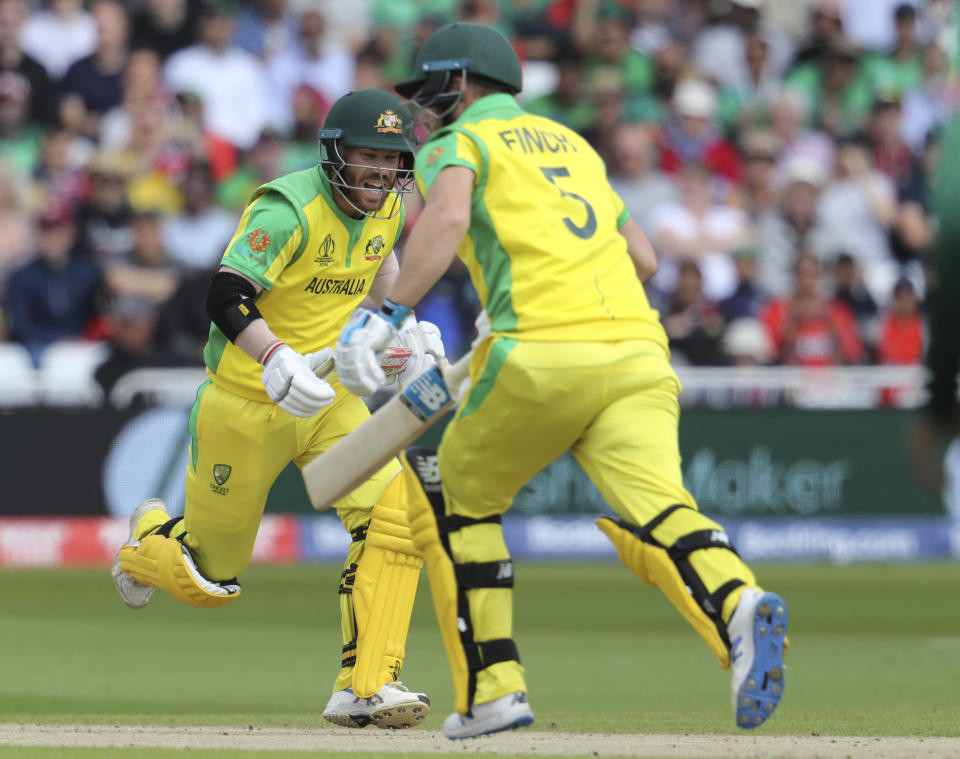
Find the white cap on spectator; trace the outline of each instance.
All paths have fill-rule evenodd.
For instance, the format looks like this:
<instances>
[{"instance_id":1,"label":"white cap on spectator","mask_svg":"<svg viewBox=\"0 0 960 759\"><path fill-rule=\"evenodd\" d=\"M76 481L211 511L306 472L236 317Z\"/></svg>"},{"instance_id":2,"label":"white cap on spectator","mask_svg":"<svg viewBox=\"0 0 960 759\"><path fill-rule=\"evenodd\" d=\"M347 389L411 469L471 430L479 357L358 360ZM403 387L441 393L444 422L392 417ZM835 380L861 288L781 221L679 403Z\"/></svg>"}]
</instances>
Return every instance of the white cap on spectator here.
<instances>
[{"instance_id":1,"label":"white cap on spectator","mask_svg":"<svg viewBox=\"0 0 960 759\"><path fill-rule=\"evenodd\" d=\"M764 324L755 318L741 317L730 322L727 326L722 339L722 346L725 353L732 358L747 358L762 364L770 361L773 357L773 345L768 332Z\"/></svg>"},{"instance_id":2,"label":"white cap on spectator","mask_svg":"<svg viewBox=\"0 0 960 759\"><path fill-rule=\"evenodd\" d=\"M827 174L820 162L810 156L798 155L790 159L784 169L784 184L799 182L806 183L820 188L827 180Z\"/></svg>"},{"instance_id":3,"label":"white cap on spectator","mask_svg":"<svg viewBox=\"0 0 960 759\"><path fill-rule=\"evenodd\" d=\"M678 115L711 119L716 109L716 96L713 88L703 80L691 78L687 78L680 81L677 85L673 97L673 104Z\"/></svg>"}]
</instances>

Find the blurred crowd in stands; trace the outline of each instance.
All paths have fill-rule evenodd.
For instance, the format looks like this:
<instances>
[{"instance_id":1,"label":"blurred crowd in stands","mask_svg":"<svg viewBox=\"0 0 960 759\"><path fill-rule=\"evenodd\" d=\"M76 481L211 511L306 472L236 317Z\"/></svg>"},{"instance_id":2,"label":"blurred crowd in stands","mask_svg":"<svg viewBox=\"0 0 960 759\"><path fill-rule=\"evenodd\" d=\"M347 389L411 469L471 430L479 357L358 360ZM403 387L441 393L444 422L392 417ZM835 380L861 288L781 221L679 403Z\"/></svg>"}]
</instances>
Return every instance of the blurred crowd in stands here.
<instances>
[{"instance_id":1,"label":"blurred crowd in stands","mask_svg":"<svg viewBox=\"0 0 960 759\"><path fill-rule=\"evenodd\" d=\"M697 365L758 364L919 364L924 346L925 257L936 227L930 201L940 128L960 105L955 8L952 0L543 0L90 0L0 1L0 340L22 343L38 365L47 346L64 338L107 342L111 354L97 375L107 390L125 371L142 366L198 366L209 323L202 309L206 286L252 190L264 181L318 163L316 131L332 101L354 88L390 86L408 74L416 46L434 29L455 19L495 25L511 38L525 66L521 105L583 133L604 157L612 183L657 250L661 268L647 289L670 337L674 362ZM455 265L417 311L440 326L453 356L470 342L477 303L464 268ZM415 201L408 206L407 225L417 216Z\"/></svg>"}]
</instances>

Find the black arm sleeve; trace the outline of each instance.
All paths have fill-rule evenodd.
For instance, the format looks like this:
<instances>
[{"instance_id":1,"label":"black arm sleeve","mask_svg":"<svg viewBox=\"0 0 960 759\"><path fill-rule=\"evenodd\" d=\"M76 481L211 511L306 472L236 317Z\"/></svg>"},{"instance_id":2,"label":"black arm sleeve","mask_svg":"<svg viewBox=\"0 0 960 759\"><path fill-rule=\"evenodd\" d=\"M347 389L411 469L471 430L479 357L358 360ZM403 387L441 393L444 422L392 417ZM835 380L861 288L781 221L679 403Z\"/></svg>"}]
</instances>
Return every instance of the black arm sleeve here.
<instances>
[{"instance_id":1,"label":"black arm sleeve","mask_svg":"<svg viewBox=\"0 0 960 759\"><path fill-rule=\"evenodd\" d=\"M218 271L211 277L210 284L205 303L205 311L211 320L232 343L238 334L253 321L262 317L253 299L257 294L253 284L244 278L231 272Z\"/></svg>"}]
</instances>

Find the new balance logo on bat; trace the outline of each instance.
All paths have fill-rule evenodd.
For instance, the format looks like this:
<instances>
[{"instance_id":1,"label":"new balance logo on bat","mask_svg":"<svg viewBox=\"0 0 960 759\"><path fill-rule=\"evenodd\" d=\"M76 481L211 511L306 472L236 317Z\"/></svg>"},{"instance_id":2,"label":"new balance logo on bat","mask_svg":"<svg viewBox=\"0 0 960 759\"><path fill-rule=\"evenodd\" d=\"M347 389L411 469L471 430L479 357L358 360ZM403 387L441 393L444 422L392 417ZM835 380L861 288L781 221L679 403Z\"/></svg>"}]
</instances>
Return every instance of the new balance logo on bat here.
<instances>
[{"instance_id":1,"label":"new balance logo on bat","mask_svg":"<svg viewBox=\"0 0 960 759\"><path fill-rule=\"evenodd\" d=\"M401 396L401 401L420 419L425 421L436 415L452 398L448 389L438 368L434 367L419 377L405 389Z\"/></svg>"}]
</instances>

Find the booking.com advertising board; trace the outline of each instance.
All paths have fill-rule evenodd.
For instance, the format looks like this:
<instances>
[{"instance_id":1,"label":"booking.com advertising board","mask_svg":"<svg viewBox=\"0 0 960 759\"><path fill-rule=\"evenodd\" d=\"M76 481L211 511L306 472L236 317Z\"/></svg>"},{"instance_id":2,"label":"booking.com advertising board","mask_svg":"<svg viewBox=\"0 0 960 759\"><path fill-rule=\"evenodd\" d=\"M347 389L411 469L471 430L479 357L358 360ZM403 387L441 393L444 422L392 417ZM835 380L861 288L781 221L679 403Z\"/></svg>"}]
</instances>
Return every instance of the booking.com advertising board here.
<instances>
[{"instance_id":1,"label":"booking.com advertising board","mask_svg":"<svg viewBox=\"0 0 960 759\"><path fill-rule=\"evenodd\" d=\"M704 511L723 525L746 560L833 561L903 561L925 558L960 558L960 523L949 518L941 501L917 486L907 465L904 428L910 412L891 410L850 411L685 409L680 434L685 484ZM161 496L174 514L183 508L183 481L188 461L187 408L153 407L136 411L20 409L4 413L0 431L5 490L0 508L0 566L45 566L107 563L126 536L126 516L145 497ZM545 468L522 489L504 523L506 541L517 558L614 558L614 550L593 523L594 514L610 512L598 492L569 454ZM289 467L271 491L254 558L254 562L342 561L349 538L333 514L313 514L297 469Z\"/></svg>"}]
</instances>

